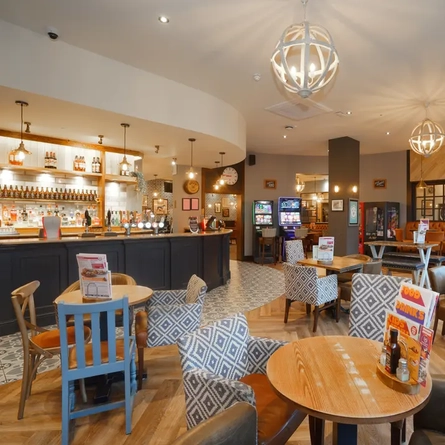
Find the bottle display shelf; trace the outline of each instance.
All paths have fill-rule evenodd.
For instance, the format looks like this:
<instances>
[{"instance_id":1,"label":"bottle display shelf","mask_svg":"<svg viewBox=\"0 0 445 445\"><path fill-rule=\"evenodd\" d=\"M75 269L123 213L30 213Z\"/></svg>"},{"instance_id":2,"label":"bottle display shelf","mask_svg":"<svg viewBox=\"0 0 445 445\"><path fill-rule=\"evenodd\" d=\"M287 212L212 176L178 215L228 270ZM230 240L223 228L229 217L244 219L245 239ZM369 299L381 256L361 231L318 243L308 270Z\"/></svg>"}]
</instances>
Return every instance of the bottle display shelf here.
<instances>
[{"instance_id":1,"label":"bottle display shelf","mask_svg":"<svg viewBox=\"0 0 445 445\"><path fill-rule=\"evenodd\" d=\"M5 170L17 171L37 173L46 173L55 176L78 177L94 178L95 179L102 177L102 173L95 173L84 171L64 170L51 168L37 167L25 166L21 166L6 164L0 164L0 169Z\"/></svg>"}]
</instances>

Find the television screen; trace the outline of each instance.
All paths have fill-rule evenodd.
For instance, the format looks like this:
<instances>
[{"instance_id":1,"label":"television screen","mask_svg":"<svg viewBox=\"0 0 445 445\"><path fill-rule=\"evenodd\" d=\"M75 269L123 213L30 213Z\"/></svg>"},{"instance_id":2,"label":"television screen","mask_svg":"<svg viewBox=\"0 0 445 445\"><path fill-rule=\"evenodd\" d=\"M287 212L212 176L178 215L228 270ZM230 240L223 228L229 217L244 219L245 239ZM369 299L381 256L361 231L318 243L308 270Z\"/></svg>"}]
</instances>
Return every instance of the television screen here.
<instances>
[{"instance_id":1,"label":"television screen","mask_svg":"<svg viewBox=\"0 0 445 445\"><path fill-rule=\"evenodd\" d=\"M255 201L254 206L254 213L257 214L272 214L272 208L273 202L271 201Z\"/></svg>"},{"instance_id":2,"label":"television screen","mask_svg":"<svg viewBox=\"0 0 445 445\"><path fill-rule=\"evenodd\" d=\"M301 224L301 220L300 213L298 212L279 212L279 225L282 226L294 226L299 225Z\"/></svg>"},{"instance_id":3,"label":"television screen","mask_svg":"<svg viewBox=\"0 0 445 445\"><path fill-rule=\"evenodd\" d=\"M279 200L278 206L279 212L284 211L300 211L301 198L293 197L280 197Z\"/></svg>"}]
</instances>

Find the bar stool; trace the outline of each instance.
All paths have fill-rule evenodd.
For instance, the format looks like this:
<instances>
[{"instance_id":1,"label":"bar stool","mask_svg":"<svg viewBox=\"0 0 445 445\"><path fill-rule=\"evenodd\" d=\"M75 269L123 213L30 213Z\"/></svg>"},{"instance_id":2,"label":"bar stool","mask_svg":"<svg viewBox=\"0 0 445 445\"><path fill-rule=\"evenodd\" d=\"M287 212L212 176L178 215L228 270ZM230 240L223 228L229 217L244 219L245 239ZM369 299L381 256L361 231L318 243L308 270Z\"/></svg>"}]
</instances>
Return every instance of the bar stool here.
<instances>
[{"instance_id":1,"label":"bar stool","mask_svg":"<svg viewBox=\"0 0 445 445\"><path fill-rule=\"evenodd\" d=\"M274 260L274 264L276 264L276 241L277 243L276 237L260 237L259 240L259 247L260 251L261 265L264 265L264 260L265 256L266 246L269 246Z\"/></svg>"}]
</instances>

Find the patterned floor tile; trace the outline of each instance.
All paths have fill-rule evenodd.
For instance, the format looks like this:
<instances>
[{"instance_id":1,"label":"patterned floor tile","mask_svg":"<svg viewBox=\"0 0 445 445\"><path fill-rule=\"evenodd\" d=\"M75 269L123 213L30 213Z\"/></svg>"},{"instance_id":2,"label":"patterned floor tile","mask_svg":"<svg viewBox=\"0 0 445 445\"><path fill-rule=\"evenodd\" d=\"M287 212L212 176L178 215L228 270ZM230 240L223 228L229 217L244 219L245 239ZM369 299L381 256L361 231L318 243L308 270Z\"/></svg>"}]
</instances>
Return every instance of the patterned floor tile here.
<instances>
[{"instance_id":1,"label":"patterned floor tile","mask_svg":"<svg viewBox=\"0 0 445 445\"><path fill-rule=\"evenodd\" d=\"M202 320L203 325L239 312L245 312L259 307L277 298L284 293L284 280L282 271L253 263L234 261L230 261L231 279L228 284L219 287L207 293L204 305ZM23 363L21 338L19 333L0 337L0 384L22 379L22 367ZM60 367L60 358L45 359L39 367L38 372L42 372ZM118 337L122 334L122 330L118 327ZM52 328L57 327L53 325L46 328Z\"/></svg>"}]
</instances>

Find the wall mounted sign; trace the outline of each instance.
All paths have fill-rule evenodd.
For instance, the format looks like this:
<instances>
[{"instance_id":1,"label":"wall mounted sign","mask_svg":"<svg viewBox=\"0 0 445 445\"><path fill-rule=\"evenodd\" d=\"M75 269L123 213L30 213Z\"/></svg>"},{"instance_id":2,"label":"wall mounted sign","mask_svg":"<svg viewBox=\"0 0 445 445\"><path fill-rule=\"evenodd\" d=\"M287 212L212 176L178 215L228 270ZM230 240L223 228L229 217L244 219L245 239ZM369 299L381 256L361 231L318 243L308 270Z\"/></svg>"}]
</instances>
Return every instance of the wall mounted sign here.
<instances>
[{"instance_id":1,"label":"wall mounted sign","mask_svg":"<svg viewBox=\"0 0 445 445\"><path fill-rule=\"evenodd\" d=\"M342 212L344 209L344 204L343 199L337 199L331 201L331 210L334 212Z\"/></svg>"},{"instance_id":2,"label":"wall mounted sign","mask_svg":"<svg viewBox=\"0 0 445 445\"><path fill-rule=\"evenodd\" d=\"M374 188L379 188L386 189L386 179L374 179L373 182Z\"/></svg>"},{"instance_id":3,"label":"wall mounted sign","mask_svg":"<svg viewBox=\"0 0 445 445\"><path fill-rule=\"evenodd\" d=\"M273 179L265 179L264 182L264 188L269 189L276 189L277 183L277 181Z\"/></svg>"},{"instance_id":4,"label":"wall mounted sign","mask_svg":"<svg viewBox=\"0 0 445 445\"><path fill-rule=\"evenodd\" d=\"M349 226L354 226L358 225L358 210L359 208L357 199L349 199L349 209L348 220Z\"/></svg>"}]
</instances>

